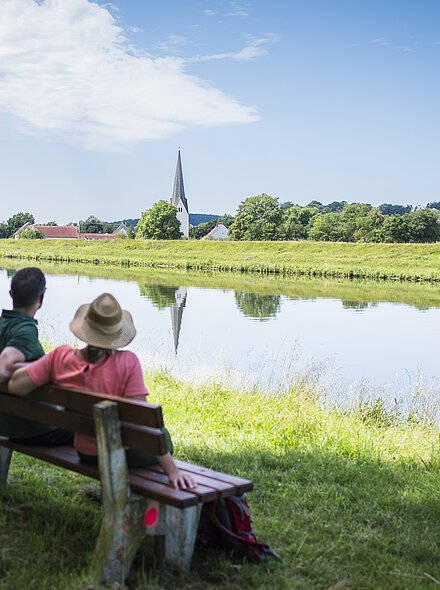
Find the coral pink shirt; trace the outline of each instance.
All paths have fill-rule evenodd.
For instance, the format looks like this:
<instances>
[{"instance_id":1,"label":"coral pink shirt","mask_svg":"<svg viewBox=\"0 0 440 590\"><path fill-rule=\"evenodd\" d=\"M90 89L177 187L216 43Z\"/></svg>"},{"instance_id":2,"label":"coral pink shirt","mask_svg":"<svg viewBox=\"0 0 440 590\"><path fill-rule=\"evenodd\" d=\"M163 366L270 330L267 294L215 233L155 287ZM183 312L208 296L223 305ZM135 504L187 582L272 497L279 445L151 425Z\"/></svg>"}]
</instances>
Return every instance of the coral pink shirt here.
<instances>
[{"instance_id":1,"label":"coral pink shirt","mask_svg":"<svg viewBox=\"0 0 440 590\"><path fill-rule=\"evenodd\" d=\"M26 369L29 378L36 387L51 383L58 386L80 391L86 391L127 398L149 394L144 384L141 366L136 355L129 351L117 351L99 364L93 364L86 361L80 356L79 351L68 346L60 346L31 364ZM97 455L97 446L94 438L79 434L75 434L75 448L82 453L89 455Z\"/></svg>"}]
</instances>

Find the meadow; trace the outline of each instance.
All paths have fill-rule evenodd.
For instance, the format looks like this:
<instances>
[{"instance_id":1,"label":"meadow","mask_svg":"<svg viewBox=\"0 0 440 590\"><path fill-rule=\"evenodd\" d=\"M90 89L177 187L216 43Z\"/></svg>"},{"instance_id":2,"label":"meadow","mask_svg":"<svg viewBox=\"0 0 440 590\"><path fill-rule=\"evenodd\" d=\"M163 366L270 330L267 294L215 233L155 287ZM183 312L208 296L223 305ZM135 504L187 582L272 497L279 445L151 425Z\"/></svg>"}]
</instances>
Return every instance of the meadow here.
<instances>
[{"instance_id":1,"label":"meadow","mask_svg":"<svg viewBox=\"0 0 440 590\"><path fill-rule=\"evenodd\" d=\"M440 449L438 428L414 417L403 420L387 414L379 404L364 405L351 412L336 408L324 409L315 391L305 383L279 396L229 390L219 385L201 386L181 383L165 373L146 374L152 400L163 404L165 421L171 431L179 458L253 479L256 489L249 494L256 536L274 546L283 560L257 566L213 551L197 549L190 575L156 567L153 560L151 539L146 538L127 582L128 590L202 589L239 590L245 588L287 590L334 589L390 590L430 589L440 585L440 495ZM91 480L18 455L13 457L10 485L1 489L0 590L91 590L87 572L100 523L99 485Z\"/></svg>"},{"instance_id":2,"label":"meadow","mask_svg":"<svg viewBox=\"0 0 440 590\"><path fill-rule=\"evenodd\" d=\"M154 563L151 539L146 538L127 582L128 590L202 589L239 590L245 588L284 590L417 590L440 586L440 434L437 426L422 415L395 416L379 402L366 402L351 411L323 404L318 390L305 381L274 397L263 392L234 390L218 384L181 383L165 372L146 374L152 402L161 403L179 458L252 479L256 488L249 496L256 535L279 551L283 561L258 566L218 553L197 548L191 575L158 568ZM32 260L49 272L106 276L138 282L142 292L156 282L176 287L181 284L265 293L277 292L290 297L343 297L347 291L357 300L401 302L439 307L440 303L436 282L440 279L440 245L347 244L300 242L162 242L121 240L103 243L0 240L0 255L3 268L28 265ZM16 454L12 463L10 485L0 489L0 590L92 590L87 572L100 524L99 483ZM343 277L379 280L364 280L344 281ZM308 277L329 277L317 282Z\"/></svg>"},{"instance_id":3,"label":"meadow","mask_svg":"<svg viewBox=\"0 0 440 590\"><path fill-rule=\"evenodd\" d=\"M0 240L0 258L55 262L101 264L128 267L164 267L180 269L212 270L267 273L311 276L426 281L440 281L440 244L402 244L346 243L300 241L290 242L257 242L176 240L170 241L144 240L125 240L121 239L97 242L49 240Z\"/></svg>"}]
</instances>

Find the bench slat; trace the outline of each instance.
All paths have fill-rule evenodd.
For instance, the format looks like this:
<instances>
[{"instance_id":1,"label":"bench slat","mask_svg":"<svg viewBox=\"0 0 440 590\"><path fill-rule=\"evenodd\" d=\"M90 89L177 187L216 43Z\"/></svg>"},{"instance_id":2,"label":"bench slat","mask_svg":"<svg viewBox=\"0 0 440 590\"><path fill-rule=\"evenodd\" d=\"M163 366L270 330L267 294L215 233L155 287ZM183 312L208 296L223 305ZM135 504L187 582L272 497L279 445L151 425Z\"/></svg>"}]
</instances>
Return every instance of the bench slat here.
<instances>
[{"instance_id":1,"label":"bench slat","mask_svg":"<svg viewBox=\"0 0 440 590\"><path fill-rule=\"evenodd\" d=\"M0 411L51 425L56 427L90 436L95 436L95 428L93 418L59 407L30 399L26 396L21 397L11 394L0 394ZM151 428L146 426L132 425L121 421L121 433L123 444L136 449L141 449L156 455L164 455L167 451L165 437L163 433L158 429Z\"/></svg>"},{"instance_id":2,"label":"bench slat","mask_svg":"<svg viewBox=\"0 0 440 590\"><path fill-rule=\"evenodd\" d=\"M209 490L214 493L213 499L220 497L226 497L232 495L241 493L240 488L235 485L223 480L210 478L200 474L200 473L189 470L181 470L190 474L198 485L197 489ZM166 477L162 468L160 465L153 465L150 469L158 474L162 474L163 477ZM202 501L209 501L207 498Z\"/></svg>"},{"instance_id":3,"label":"bench slat","mask_svg":"<svg viewBox=\"0 0 440 590\"><path fill-rule=\"evenodd\" d=\"M130 481L135 477L148 482L152 481L161 484L170 485L168 477L164 472L157 471L156 466L152 466L148 468L134 468L129 470L129 475ZM185 490L194 495L199 499L197 501L202 503L214 500L219 496L213 488L202 484L197 486L197 488L193 490Z\"/></svg>"},{"instance_id":4,"label":"bench slat","mask_svg":"<svg viewBox=\"0 0 440 590\"><path fill-rule=\"evenodd\" d=\"M108 395L89 392L80 392L53 386L48 386L37 389L26 396L31 399L61 405L68 409L79 412L92 415L93 413L93 406L103 400L116 401L118 404L118 414L120 420L154 428L162 428L164 424L161 406L147 403L146 401L136 400L128 398L122 398Z\"/></svg>"},{"instance_id":5,"label":"bench slat","mask_svg":"<svg viewBox=\"0 0 440 590\"><path fill-rule=\"evenodd\" d=\"M56 447L43 447L22 445L11 441L4 437L0 437L0 445L55 465L61 467L66 468L77 473L91 477L98 480L100 479L98 467L92 464L81 462L73 447L64 446ZM130 470L129 475L130 486L133 492L144 497L147 497L180 508L184 508L196 505L200 502L197 495L191 491L177 490L169 485L165 485L153 479L147 479L131 473Z\"/></svg>"},{"instance_id":6,"label":"bench slat","mask_svg":"<svg viewBox=\"0 0 440 590\"><path fill-rule=\"evenodd\" d=\"M211 469L196 465L177 460L176 463L180 470L190 472L193 476L197 474L211 478L211 479L226 482L236 486L238 494L253 490L253 483L252 481L228 474L215 471Z\"/></svg>"}]
</instances>

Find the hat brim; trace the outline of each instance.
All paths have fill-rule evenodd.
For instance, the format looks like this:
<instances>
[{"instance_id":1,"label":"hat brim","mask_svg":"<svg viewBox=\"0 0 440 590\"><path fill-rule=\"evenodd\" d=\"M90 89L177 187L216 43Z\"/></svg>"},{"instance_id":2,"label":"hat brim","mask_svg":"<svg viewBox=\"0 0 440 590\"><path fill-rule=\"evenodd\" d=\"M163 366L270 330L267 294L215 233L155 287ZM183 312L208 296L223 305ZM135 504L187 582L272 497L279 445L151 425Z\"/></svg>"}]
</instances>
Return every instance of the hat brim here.
<instances>
[{"instance_id":1,"label":"hat brim","mask_svg":"<svg viewBox=\"0 0 440 590\"><path fill-rule=\"evenodd\" d=\"M69 326L73 334L80 340L91 346L108 349L116 349L127 346L133 340L136 335L136 331L131 314L127 310L122 310L122 326L120 330L113 334L105 334L90 325L87 320L87 314L90 304L83 304L78 309L74 317Z\"/></svg>"}]
</instances>

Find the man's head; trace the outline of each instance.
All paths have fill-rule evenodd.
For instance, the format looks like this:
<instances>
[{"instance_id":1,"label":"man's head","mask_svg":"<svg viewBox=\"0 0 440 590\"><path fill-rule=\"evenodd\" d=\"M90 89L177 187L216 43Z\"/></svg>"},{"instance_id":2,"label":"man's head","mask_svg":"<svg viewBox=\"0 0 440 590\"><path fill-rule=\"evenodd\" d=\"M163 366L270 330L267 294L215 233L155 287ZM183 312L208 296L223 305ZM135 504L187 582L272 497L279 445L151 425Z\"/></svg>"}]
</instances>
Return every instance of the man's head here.
<instances>
[{"instance_id":1,"label":"man's head","mask_svg":"<svg viewBox=\"0 0 440 590\"><path fill-rule=\"evenodd\" d=\"M13 302L13 309L28 309L35 306L37 310L41 306L46 288L46 281L43 272L37 268L23 268L15 273L12 278L10 292Z\"/></svg>"}]
</instances>

